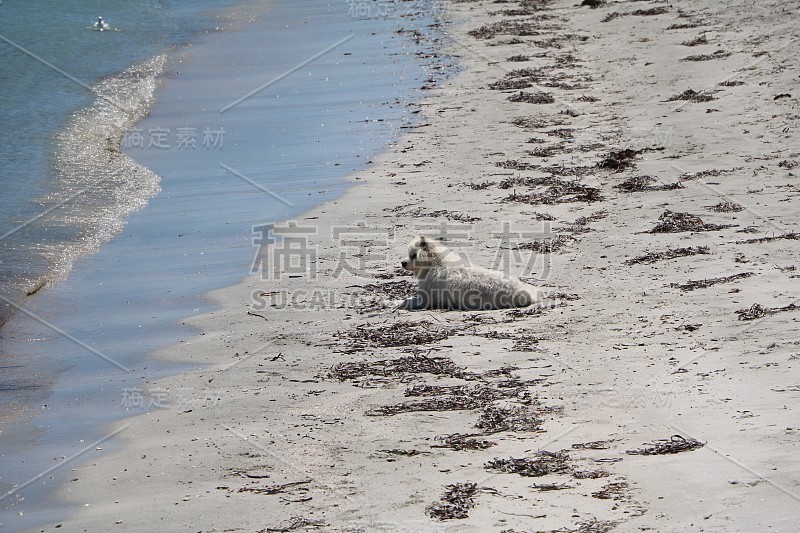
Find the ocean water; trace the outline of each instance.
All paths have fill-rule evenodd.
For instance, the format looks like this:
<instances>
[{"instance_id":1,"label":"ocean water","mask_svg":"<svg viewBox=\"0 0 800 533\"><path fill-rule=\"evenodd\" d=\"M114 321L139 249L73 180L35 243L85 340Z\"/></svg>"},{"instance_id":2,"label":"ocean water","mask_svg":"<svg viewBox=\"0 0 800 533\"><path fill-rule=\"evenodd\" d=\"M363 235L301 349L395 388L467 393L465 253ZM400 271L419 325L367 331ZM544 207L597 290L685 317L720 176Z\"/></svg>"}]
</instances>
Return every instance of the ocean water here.
<instances>
[{"instance_id":1,"label":"ocean water","mask_svg":"<svg viewBox=\"0 0 800 533\"><path fill-rule=\"evenodd\" d=\"M242 22L221 10L234 4L232 0L114 2L79 0L69 2L6 0L0 6L0 169L0 294L16 303L42 283L63 278L76 258L93 250L120 230L123 217L144 204L158 190L158 177L145 171L134 177L135 165L115 152L115 137L143 118L152 104L154 90L170 49L185 44L200 33L234 27ZM92 31L91 26L99 15L110 21L111 31ZM0 324L14 307L0 300Z\"/></svg>"},{"instance_id":2,"label":"ocean water","mask_svg":"<svg viewBox=\"0 0 800 533\"><path fill-rule=\"evenodd\" d=\"M11 314L0 334L0 525L11 530L27 528L73 511L51 498L71 472L55 465L113 432L124 417L168 406L125 404L126 390L145 390L158 376L191 369L192 364L170 365L148 357L158 348L190 338L197 333L181 324L183 318L214 309L204 293L239 281L251 272L253 226L293 218L311 205L337 197L346 186L342 179L399 136L422 86L445 74L432 64L440 12L433 1L373 2L276 0L272 2L136 2L98 11L101 2L3 2L0 6L0 69L2 188L0 199L0 295ZM33 37L45 11L61 30ZM101 14L113 30L99 33L87 28ZM25 299L44 280L46 288ZM102 448L114 450L113 437Z\"/></svg>"}]
</instances>

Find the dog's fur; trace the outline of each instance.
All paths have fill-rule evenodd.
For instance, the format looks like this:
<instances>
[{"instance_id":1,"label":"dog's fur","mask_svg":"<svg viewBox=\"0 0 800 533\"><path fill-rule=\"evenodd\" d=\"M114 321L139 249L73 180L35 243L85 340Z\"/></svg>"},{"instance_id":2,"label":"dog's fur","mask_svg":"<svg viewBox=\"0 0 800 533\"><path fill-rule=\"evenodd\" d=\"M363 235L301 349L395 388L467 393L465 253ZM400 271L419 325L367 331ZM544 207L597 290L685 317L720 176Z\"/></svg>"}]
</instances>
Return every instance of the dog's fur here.
<instances>
[{"instance_id":1,"label":"dog's fur","mask_svg":"<svg viewBox=\"0 0 800 533\"><path fill-rule=\"evenodd\" d=\"M439 308L444 309L481 310L526 307L538 302L540 298L536 288L512 277L503 277L502 273L478 267L465 266L461 258L443 245L425 236L416 236L408 246L408 259L401 261L403 268L412 271L418 280L418 291L416 296L406 299L402 307L409 309Z\"/></svg>"}]
</instances>

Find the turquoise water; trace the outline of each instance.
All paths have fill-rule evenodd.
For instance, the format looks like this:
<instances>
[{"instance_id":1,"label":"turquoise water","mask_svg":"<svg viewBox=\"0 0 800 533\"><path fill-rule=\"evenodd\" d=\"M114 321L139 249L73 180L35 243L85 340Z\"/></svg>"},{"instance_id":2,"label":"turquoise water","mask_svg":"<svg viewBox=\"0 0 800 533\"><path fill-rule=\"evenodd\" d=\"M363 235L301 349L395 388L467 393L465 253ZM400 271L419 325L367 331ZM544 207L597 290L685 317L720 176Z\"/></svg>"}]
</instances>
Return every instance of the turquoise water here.
<instances>
[{"instance_id":1,"label":"turquoise water","mask_svg":"<svg viewBox=\"0 0 800 533\"><path fill-rule=\"evenodd\" d=\"M1 234L50 207L54 210L0 243L5 296L10 299L40 278L59 280L25 301L24 312L15 313L1 331L0 394L0 524L12 531L32 526L73 511L50 497L71 473L60 467L41 478L34 477L54 466L54 458L69 457L117 428L122 417L145 412L125 404L125 390L144 389L160 376L192 368L161 363L148 357L153 351L197 334L180 324L185 317L213 310L204 293L239 281L249 274L254 252L252 227L297 216L311 205L337 197L346 188L342 177L359 168L400 134L398 128L410 120L409 107L435 74L416 58L427 57L435 43L414 38L409 28L431 34L434 12L425 1L396 3L419 17L353 16L350 2L280 0L233 6L221 19L206 14L211 2L168 8L169 2L136 3L137 28L145 28L142 42L127 32L123 15L95 9L101 3L85 3L91 17L73 17L81 27L61 42L77 42L71 61L85 69L73 77L90 80L91 91L40 64L15 48L0 47L2 58L14 53L16 67L0 66L12 73L27 67L37 69L26 89L38 104L20 95L0 111L27 105L27 118L41 116L36 126L25 124L25 113L15 114L18 127L32 128L24 137L3 132L3 167L13 195L2 195ZM10 19L3 18L0 33L21 46L32 46L30 33L2 34ZM100 14L119 32L94 32L86 27ZM113 58L115 68L95 65L97 49ZM67 94L39 88L36 75ZM120 49L105 51L110 39L121 39ZM103 443L103 450L114 450L113 439ZM42 106L60 110L37 115ZM180 36L169 33L180 22ZM227 30L204 32L221 24ZM54 2L51 11L67 9Z\"/></svg>"},{"instance_id":2,"label":"turquoise water","mask_svg":"<svg viewBox=\"0 0 800 533\"><path fill-rule=\"evenodd\" d=\"M42 281L64 277L74 260L117 232L124 216L153 196L158 184L152 176L142 186L131 184L121 165L109 170L104 161L81 161L82 168L76 168L80 150L100 145L102 139L143 118L164 61L153 57L185 43L198 34L239 23L219 14L221 9L233 5L233 0L109 2L78 0L68 2L8 0L0 3L0 191L0 295L19 303L21 295ZM99 95L106 104L100 114L94 113L88 126L73 115L97 103ZM110 22L112 31L92 31L91 25L100 15ZM8 316L9 306L0 301L0 324ZM64 138L66 129L71 129L72 139ZM87 191L73 198L76 192Z\"/></svg>"}]
</instances>

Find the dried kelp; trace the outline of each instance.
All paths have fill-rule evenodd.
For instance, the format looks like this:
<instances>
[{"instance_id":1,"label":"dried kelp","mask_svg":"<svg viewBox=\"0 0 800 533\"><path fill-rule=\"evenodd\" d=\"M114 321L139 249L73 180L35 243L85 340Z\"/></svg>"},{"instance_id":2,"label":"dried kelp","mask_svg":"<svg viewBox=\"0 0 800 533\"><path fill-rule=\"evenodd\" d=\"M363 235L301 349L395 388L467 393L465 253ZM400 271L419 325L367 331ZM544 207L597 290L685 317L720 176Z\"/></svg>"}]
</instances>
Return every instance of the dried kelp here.
<instances>
[{"instance_id":1,"label":"dried kelp","mask_svg":"<svg viewBox=\"0 0 800 533\"><path fill-rule=\"evenodd\" d=\"M618 189L623 192L631 193L636 192L646 192L672 190L681 189L685 187L679 182L667 184L651 185L657 181L651 176L643 175L641 176L634 176L614 186L614 188Z\"/></svg>"},{"instance_id":2,"label":"dried kelp","mask_svg":"<svg viewBox=\"0 0 800 533\"><path fill-rule=\"evenodd\" d=\"M424 400L406 402L374 408L365 413L369 416L389 416L409 412L434 411L472 410L485 407L500 399L511 399L517 402L525 404L532 402L527 387L507 388L497 387L490 385L482 385L468 386L464 385L450 386L440 386L420 385L407 390L405 396L425 396Z\"/></svg>"},{"instance_id":3,"label":"dried kelp","mask_svg":"<svg viewBox=\"0 0 800 533\"><path fill-rule=\"evenodd\" d=\"M539 431L543 422L539 416L539 414L556 411L552 408L543 408L539 406L490 406L484 409L475 427L487 435L508 431L520 432L523 431Z\"/></svg>"},{"instance_id":4,"label":"dried kelp","mask_svg":"<svg viewBox=\"0 0 800 533\"><path fill-rule=\"evenodd\" d=\"M555 102L555 99L552 94L545 92L530 93L521 90L520 92L509 97L506 99L512 102L519 102L535 104L550 104Z\"/></svg>"},{"instance_id":5,"label":"dried kelp","mask_svg":"<svg viewBox=\"0 0 800 533\"><path fill-rule=\"evenodd\" d=\"M744 272L728 276L704 279L702 280L690 280L684 284L671 283L669 287L678 288L684 291L692 291L696 289L700 289L710 287L717 284L733 282L740 279L744 279L755 275L751 272Z\"/></svg>"},{"instance_id":6,"label":"dried kelp","mask_svg":"<svg viewBox=\"0 0 800 533\"><path fill-rule=\"evenodd\" d=\"M410 356L395 359L372 361L356 361L339 363L330 370L330 376L341 381L358 379L367 376L389 377L423 373L456 377L464 377L467 373L463 368L456 365L451 359L440 357Z\"/></svg>"},{"instance_id":7,"label":"dried kelp","mask_svg":"<svg viewBox=\"0 0 800 533\"><path fill-rule=\"evenodd\" d=\"M698 216L683 212L674 212L667 209L659 218L659 222L648 232L653 234L664 233L672 233L692 231L700 232L709 231L716 231L732 227L732 225L724 225L705 223Z\"/></svg>"},{"instance_id":8,"label":"dried kelp","mask_svg":"<svg viewBox=\"0 0 800 533\"><path fill-rule=\"evenodd\" d=\"M710 254L710 249L706 246L700 246L698 247L686 247L674 249L669 249L662 252L650 252L644 255L633 258L625 261L624 264L628 265L641 264L651 264L658 261L671 259L679 257L698 255L705 255Z\"/></svg>"},{"instance_id":9,"label":"dried kelp","mask_svg":"<svg viewBox=\"0 0 800 533\"><path fill-rule=\"evenodd\" d=\"M446 491L439 501L432 504L426 508L426 513L432 518L439 520L463 519L468 517L469 510L475 506L475 496L478 490L477 483L467 482L465 483L457 483L445 486Z\"/></svg>"},{"instance_id":10,"label":"dried kelp","mask_svg":"<svg viewBox=\"0 0 800 533\"><path fill-rule=\"evenodd\" d=\"M434 448L449 448L457 451L472 450L482 450L490 447L496 445L495 441L477 438L475 436L456 433L454 434L435 437L437 441L441 442L441 444L430 445Z\"/></svg>"},{"instance_id":11,"label":"dried kelp","mask_svg":"<svg viewBox=\"0 0 800 533\"><path fill-rule=\"evenodd\" d=\"M718 50L711 54L692 55L680 59L680 61L689 62L705 61L717 59L727 58L732 54L723 50Z\"/></svg>"},{"instance_id":12,"label":"dried kelp","mask_svg":"<svg viewBox=\"0 0 800 533\"><path fill-rule=\"evenodd\" d=\"M729 201L723 201L713 206L710 206L709 209L716 212L740 212L745 208L737 203Z\"/></svg>"},{"instance_id":13,"label":"dried kelp","mask_svg":"<svg viewBox=\"0 0 800 533\"><path fill-rule=\"evenodd\" d=\"M448 337L452 332L435 326L429 321L415 321L410 322L400 322L389 325L376 325L364 324L358 325L354 330L340 331L334 335L341 339L347 339L351 347L358 349L381 347L416 346L437 342Z\"/></svg>"},{"instance_id":14,"label":"dried kelp","mask_svg":"<svg viewBox=\"0 0 800 533\"><path fill-rule=\"evenodd\" d=\"M643 150L623 149L612 151L596 165L599 168L610 170L617 172L627 169L634 166L634 158L640 154Z\"/></svg>"},{"instance_id":15,"label":"dried kelp","mask_svg":"<svg viewBox=\"0 0 800 533\"><path fill-rule=\"evenodd\" d=\"M551 179L550 184L544 191L525 194L520 194L515 192L500 200L504 202L518 202L533 205L553 205L557 204L579 202L591 203L604 200L598 188L588 186L576 181L568 181L555 179Z\"/></svg>"},{"instance_id":16,"label":"dried kelp","mask_svg":"<svg viewBox=\"0 0 800 533\"><path fill-rule=\"evenodd\" d=\"M762 243L771 242L779 240L800 240L800 233L793 232L789 232L781 235L775 235L767 237L758 238L741 241L737 241L737 244L745 244Z\"/></svg>"},{"instance_id":17,"label":"dried kelp","mask_svg":"<svg viewBox=\"0 0 800 533\"><path fill-rule=\"evenodd\" d=\"M666 100L667 102L678 101L687 101L695 103L699 103L706 102L714 100L713 95L696 92L692 89L688 89L682 93L671 97Z\"/></svg>"},{"instance_id":18,"label":"dried kelp","mask_svg":"<svg viewBox=\"0 0 800 533\"><path fill-rule=\"evenodd\" d=\"M600 499L618 499L622 497L628 487L628 483L624 482L617 482L615 483L610 483L599 491L592 493L592 497Z\"/></svg>"},{"instance_id":19,"label":"dried kelp","mask_svg":"<svg viewBox=\"0 0 800 533\"><path fill-rule=\"evenodd\" d=\"M494 459L488 462L485 466L486 469L507 473L514 473L524 477L538 477L550 474L568 472L570 468L568 455L562 452L556 452L542 451L535 453L533 457L498 459Z\"/></svg>"},{"instance_id":20,"label":"dried kelp","mask_svg":"<svg viewBox=\"0 0 800 533\"><path fill-rule=\"evenodd\" d=\"M750 308L736 311L739 316L739 320L753 320L777 313L791 311L800 310L800 306L792 303L782 307L773 308L765 307L755 302Z\"/></svg>"},{"instance_id":21,"label":"dried kelp","mask_svg":"<svg viewBox=\"0 0 800 533\"><path fill-rule=\"evenodd\" d=\"M571 235L565 234L558 234L551 237L535 241L523 243L519 244L515 249L524 250L529 250L541 254L549 254L558 252L562 250L571 243L576 241L576 238Z\"/></svg>"},{"instance_id":22,"label":"dried kelp","mask_svg":"<svg viewBox=\"0 0 800 533\"><path fill-rule=\"evenodd\" d=\"M692 438L686 438L680 435L674 435L667 439L660 439L648 444L641 448L633 450L627 450L626 453L632 455L656 455L680 453L697 449L703 447L705 444Z\"/></svg>"}]
</instances>

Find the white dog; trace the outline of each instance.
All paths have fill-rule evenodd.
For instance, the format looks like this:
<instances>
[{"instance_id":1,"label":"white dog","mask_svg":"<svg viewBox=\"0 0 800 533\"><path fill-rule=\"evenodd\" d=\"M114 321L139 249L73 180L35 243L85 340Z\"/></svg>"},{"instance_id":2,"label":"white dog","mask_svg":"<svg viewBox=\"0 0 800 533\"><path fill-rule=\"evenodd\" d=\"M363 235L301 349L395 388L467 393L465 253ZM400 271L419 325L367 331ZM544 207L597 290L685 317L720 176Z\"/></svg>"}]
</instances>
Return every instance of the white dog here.
<instances>
[{"instance_id":1,"label":"white dog","mask_svg":"<svg viewBox=\"0 0 800 533\"><path fill-rule=\"evenodd\" d=\"M512 277L503 277L502 273L478 267L466 266L458 255L439 243L425 236L416 236L408 246L408 259L401 261L402 267L413 272L418 280L418 295L406 299L401 307L408 309L438 308L445 309L478 310L499 309L529 306L541 300L536 288Z\"/></svg>"}]
</instances>

